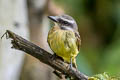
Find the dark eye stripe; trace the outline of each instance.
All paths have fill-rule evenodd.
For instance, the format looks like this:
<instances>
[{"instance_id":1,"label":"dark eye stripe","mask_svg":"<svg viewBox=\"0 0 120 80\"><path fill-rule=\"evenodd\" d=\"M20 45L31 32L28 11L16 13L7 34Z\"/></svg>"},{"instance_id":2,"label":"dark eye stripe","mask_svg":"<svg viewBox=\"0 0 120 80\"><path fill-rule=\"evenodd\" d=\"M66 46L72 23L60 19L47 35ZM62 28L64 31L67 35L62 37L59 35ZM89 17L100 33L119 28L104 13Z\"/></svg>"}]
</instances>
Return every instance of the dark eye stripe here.
<instances>
[{"instance_id":1,"label":"dark eye stripe","mask_svg":"<svg viewBox=\"0 0 120 80\"><path fill-rule=\"evenodd\" d=\"M72 25L70 23L61 19L59 19L59 23L66 25Z\"/></svg>"}]
</instances>

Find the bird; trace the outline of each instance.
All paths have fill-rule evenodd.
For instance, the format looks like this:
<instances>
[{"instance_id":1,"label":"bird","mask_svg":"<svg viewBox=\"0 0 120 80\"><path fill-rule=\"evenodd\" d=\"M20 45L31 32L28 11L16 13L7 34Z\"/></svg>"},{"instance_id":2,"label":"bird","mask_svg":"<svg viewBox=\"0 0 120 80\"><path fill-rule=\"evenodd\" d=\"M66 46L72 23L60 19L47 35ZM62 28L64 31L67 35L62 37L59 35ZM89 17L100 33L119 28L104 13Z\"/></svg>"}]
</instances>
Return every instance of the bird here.
<instances>
[{"instance_id":1,"label":"bird","mask_svg":"<svg viewBox=\"0 0 120 80\"><path fill-rule=\"evenodd\" d=\"M80 50L81 41L80 36L78 31L78 27L76 22L71 16L64 14L63 15L53 16L48 16L48 18L54 22L54 26L52 27L51 28L48 33L47 41L51 49L55 54L56 55L62 58L64 61L65 62L70 64L70 68L74 67L77 68L76 60L76 56L77 56Z\"/></svg>"}]
</instances>

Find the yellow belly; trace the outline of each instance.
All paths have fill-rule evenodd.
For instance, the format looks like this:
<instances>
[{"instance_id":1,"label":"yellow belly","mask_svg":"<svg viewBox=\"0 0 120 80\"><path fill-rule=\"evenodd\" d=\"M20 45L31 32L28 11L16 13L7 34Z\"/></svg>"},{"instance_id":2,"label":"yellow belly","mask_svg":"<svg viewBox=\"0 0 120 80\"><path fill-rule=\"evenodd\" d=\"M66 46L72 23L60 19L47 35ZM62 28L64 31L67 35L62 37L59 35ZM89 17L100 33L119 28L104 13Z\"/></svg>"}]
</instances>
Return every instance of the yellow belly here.
<instances>
[{"instance_id":1,"label":"yellow belly","mask_svg":"<svg viewBox=\"0 0 120 80\"><path fill-rule=\"evenodd\" d=\"M48 35L48 42L50 46L54 53L57 53L55 54L63 58L65 60L63 61L70 62L70 58L72 58L74 61L74 59L77 55L78 53L78 49L76 43L76 38L74 32L66 30L58 30L54 31L50 31Z\"/></svg>"}]
</instances>

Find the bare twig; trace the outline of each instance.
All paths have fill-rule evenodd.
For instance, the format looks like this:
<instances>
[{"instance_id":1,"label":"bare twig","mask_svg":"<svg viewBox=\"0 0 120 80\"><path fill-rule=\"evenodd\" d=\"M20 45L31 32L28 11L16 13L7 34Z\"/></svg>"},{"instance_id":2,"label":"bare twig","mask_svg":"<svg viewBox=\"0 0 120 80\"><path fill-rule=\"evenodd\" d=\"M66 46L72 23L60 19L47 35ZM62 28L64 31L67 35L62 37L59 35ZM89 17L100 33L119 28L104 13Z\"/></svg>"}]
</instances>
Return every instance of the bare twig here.
<instances>
[{"instance_id":1,"label":"bare twig","mask_svg":"<svg viewBox=\"0 0 120 80\"><path fill-rule=\"evenodd\" d=\"M9 36L10 39L11 37L12 48L13 48L23 51L32 56L33 56L38 59L42 62L50 66L54 69L58 71L62 74L66 76L74 78L74 80L88 80L88 77L85 75L81 73L81 72L74 68L69 69L68 66L68 64L64 63L62 60L58 59L53 59L53 55L48 52L44 50L38 46L30 42L18 35L8 30L7 30L5 34ZM2 38L4 36L3 34Z\"/></svg>"}]
</instances>

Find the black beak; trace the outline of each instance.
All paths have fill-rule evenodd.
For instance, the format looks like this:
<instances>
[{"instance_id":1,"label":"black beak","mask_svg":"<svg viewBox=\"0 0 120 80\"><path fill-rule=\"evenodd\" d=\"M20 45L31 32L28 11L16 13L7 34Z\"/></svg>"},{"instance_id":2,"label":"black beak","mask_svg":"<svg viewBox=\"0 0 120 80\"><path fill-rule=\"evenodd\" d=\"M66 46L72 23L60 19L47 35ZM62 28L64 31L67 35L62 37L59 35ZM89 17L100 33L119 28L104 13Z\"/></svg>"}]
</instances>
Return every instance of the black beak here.
<instances>
[{"instance_id":1,"label":"black beak","mask_svg":"<svg viewBox=\"0 0 120 80\"><path fill-rule=\"evenodd\" d=\"M48 16L48 18L55 22L59 22L58 21L56 16Z\"/></svg>"}]
</instances>

